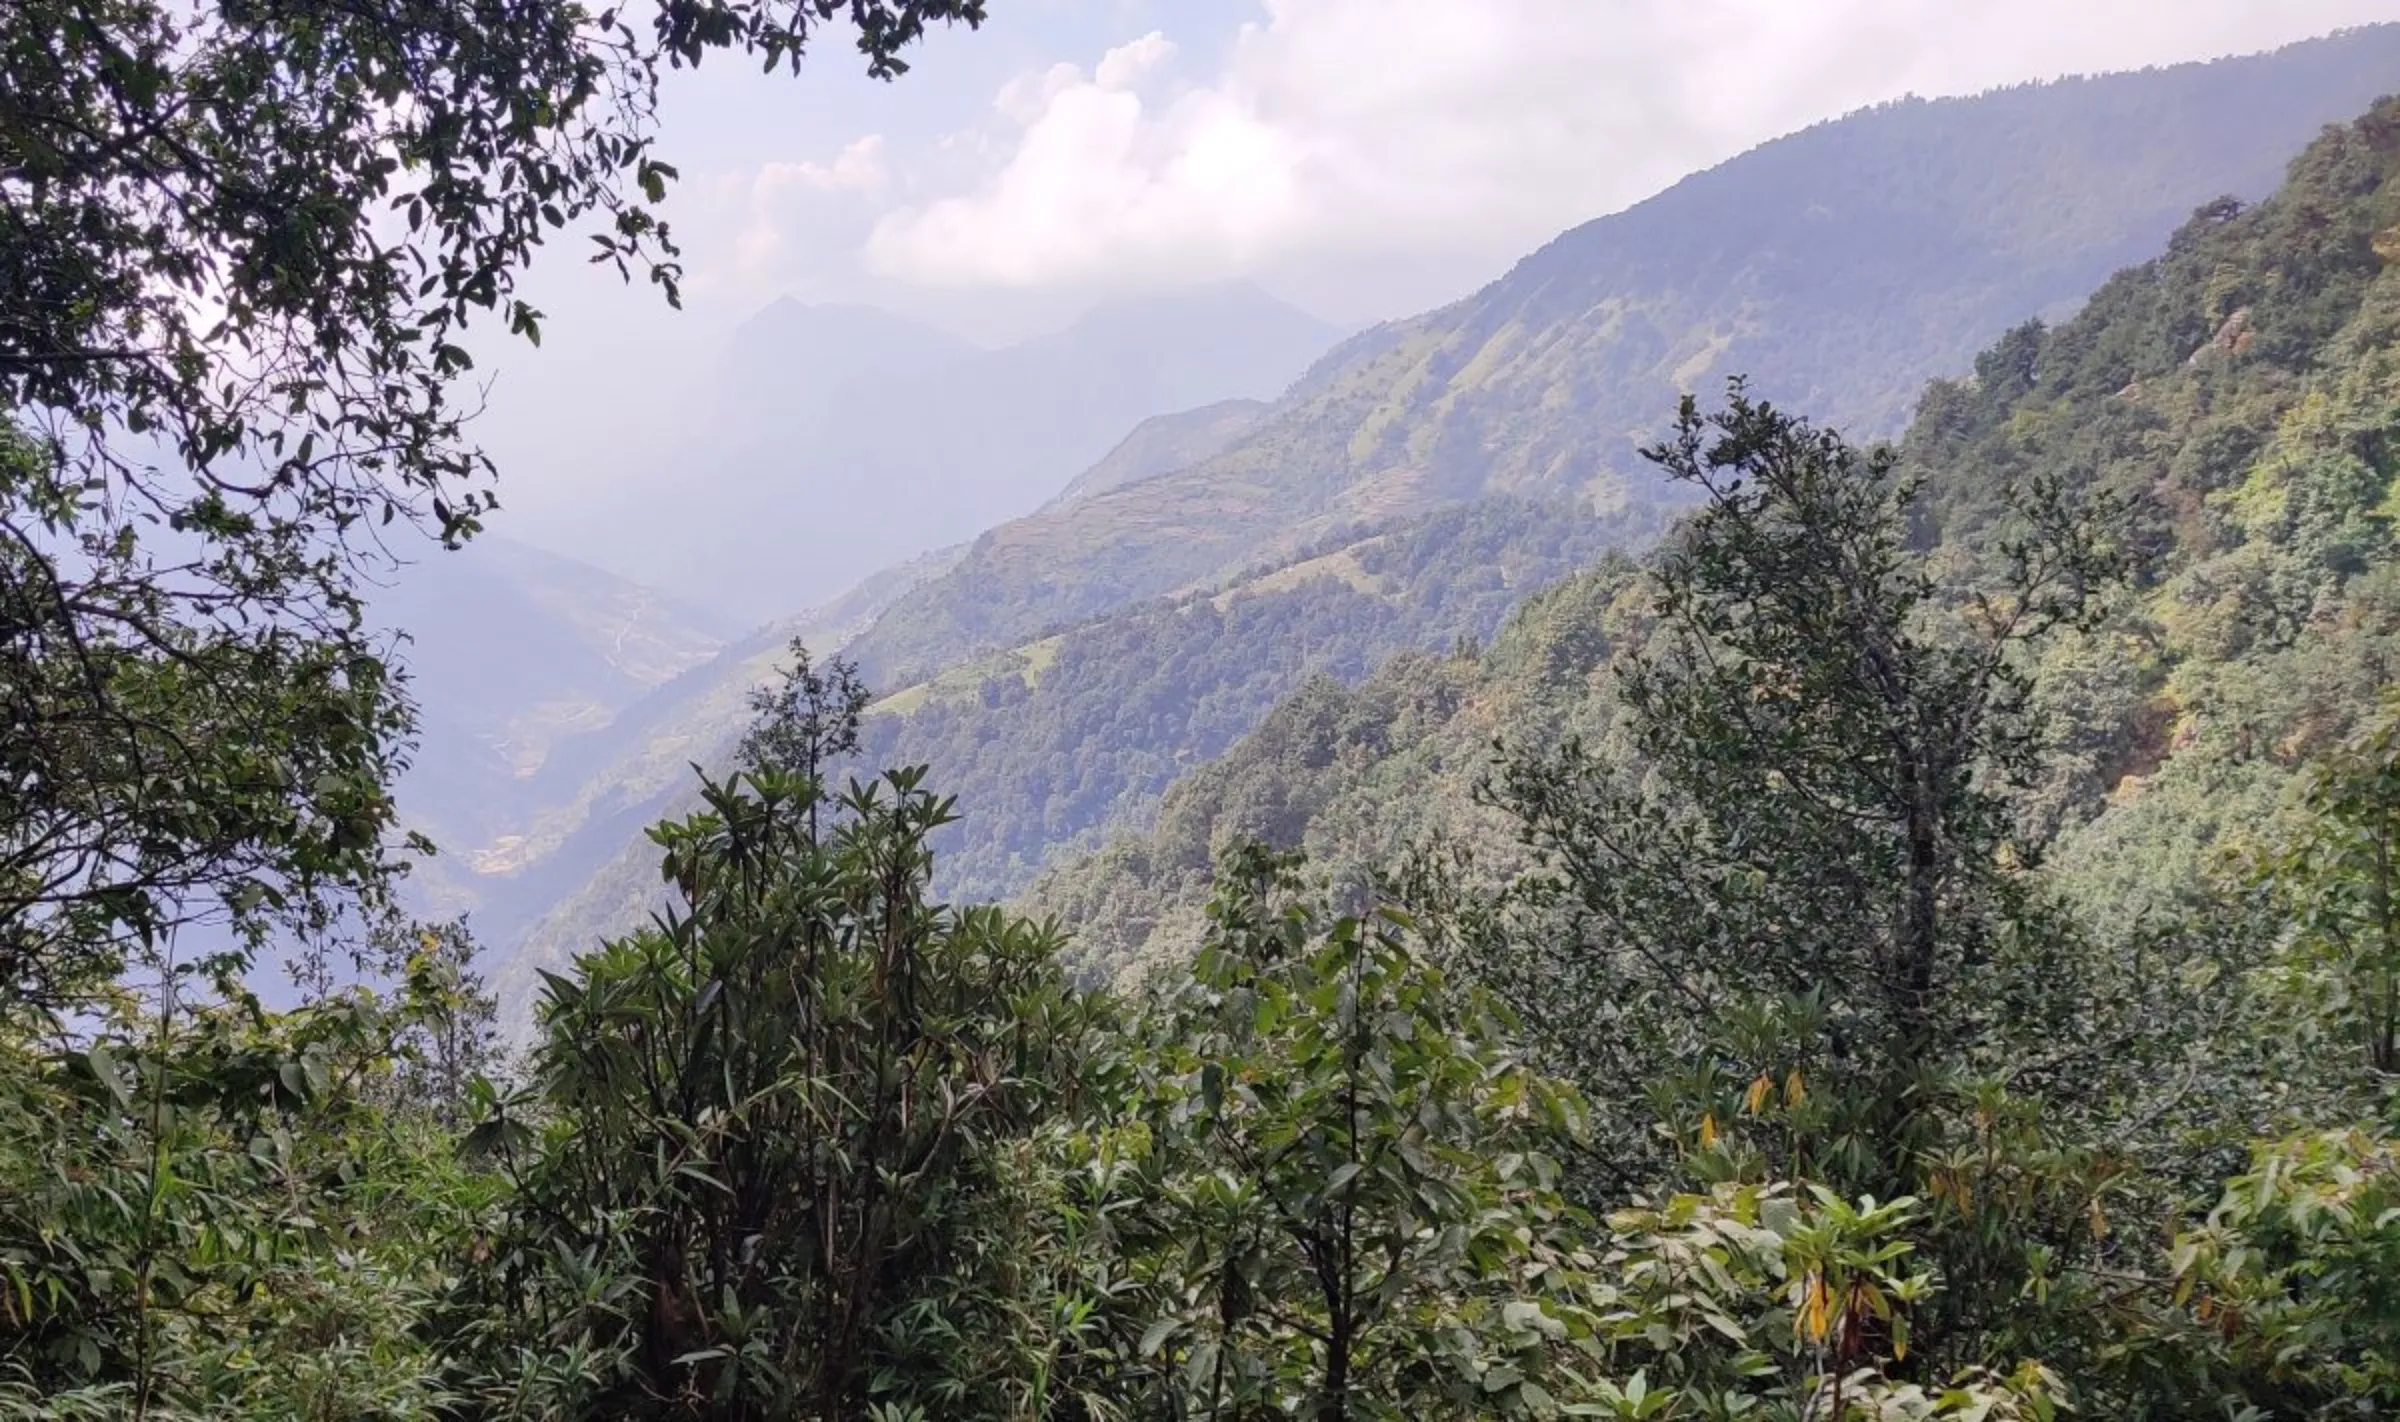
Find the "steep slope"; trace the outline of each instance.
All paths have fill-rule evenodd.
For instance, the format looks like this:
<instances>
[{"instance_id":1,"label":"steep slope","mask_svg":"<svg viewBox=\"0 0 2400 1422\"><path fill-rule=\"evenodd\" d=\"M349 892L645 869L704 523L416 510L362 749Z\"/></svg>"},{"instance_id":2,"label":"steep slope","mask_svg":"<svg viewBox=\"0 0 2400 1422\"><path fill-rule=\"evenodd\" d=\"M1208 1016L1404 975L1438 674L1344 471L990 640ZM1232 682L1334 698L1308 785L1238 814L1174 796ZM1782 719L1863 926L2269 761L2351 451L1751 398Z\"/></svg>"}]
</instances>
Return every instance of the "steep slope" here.
<instances>
[{"instance_id":1,"label":"steep slope","mask_svg":"<svg viewBox=\"0 0 2400 1422\"><path fill-rule=\"evenodd\" d=\"M1162 599L955 668L879 699L866 720L857 766L925 765L967 813L936 836L937 892L968 900L994 899L1021 889L1046 862L1148 821L1159 792L1183 770L1218 755L1286 693L1314 679L1358 680L1392 655L1418 645L1472 643L1490 635L1524 594L1616 547L1647 542L1655 528L1636 518L1600 519L1560 503L1497 499L1338 542L1282 567L1257 570L1217 592ZM495 979L506 1004L524 1001L542 968L558 969L574 952L640 918L658 896L655 846L629 833L616 853L524 933ZM741 723L728 716L712 753L692 758L722 766Z\"/></svg>"},{"instance_id":2,"label":"steep slope","mask_svg":"<svg viewBox=\"0 0 2400 1422\"><path fill-rule=\"evenodd\" d=\"M1353 338L1316 366L1255 431L1207 462L1009 523L984 536L954 573L905 600L858 646L862 661L887 679L909 680L962 655L1019 642L1039 628L1158 594L1315 540L1344 519L1382 519L1494 492L1584 496L1603 506L1655 496L1634 449L1672 414L1674 394L1747 372L1763 392L1865 433L1893 432L1926 379L1961 366L1998 329L2078 301L2114 268L2153 250L2195 206L2223 194L2258 198L2319 126L2353 116L2400 76L2400 26L2381 26L2246 59L2012 89L1969 99L1889 104L1773 142L1620 213L1567 233L1464 302Z\"/></svg>"},{"instance_id":3,"label":"steep slope","mask_svg":"<svg viewBox=\"0 0 2400 1422\"><path fill-rule=\"evenodd\" d=\"M2192 220L2158 260L2120 274L2059 328L2023 327L1980 356L1969 379L1935 385L1924 398L1902 448L1924 480L1933 566L1956 574L1983 559L2010 483L2050 475L2125 501L2127 542L2147 556L2100 630L2053 645L2037 672L2054 730L2051 770L2021 801L2061 887L2129 931L2164 897L2198 890L2223 849L2273 828L2298 766L2356 726L2400 664L2400 101L2390 101L2306 151L2276 198L2245 214L2222 209ZM1511 832L1472 795L1496 739L1523 747L1609 723L1612 659L1640 647L1650 593L1638 566L1620 562L1578 575L1531 602L1483 657L1406 657L1354 690L1320 682L1281 704L1254 735L1166 792L1154 829L1044 877L1029 899L1078 930L1087 967L1116 973L1190 946L1212 856L1240 837L1307 848L1333 878L1361 875L1436 832L1505 865Z\"/></svg>"},{"instance_id":4,"label":"steep slope","mask_svg":"<svg viewBox=\"0 0 2400 1422\"><path fill-rule=\"evenodd\" d=\"M743 724L749 690L771 679L777 660L795 636L822 650L838 650L897 596L949 567L959 549L928 554L885 571L816 609L719 643L604 709L595 709L550 742L538 766L514 769L477 750L481 743L428 731L427 752L403 788L404 808L432 797L410 791L439 782L448 803L471 807L473 812L426 820L442 852L418 870L415 903L425 913L469 914L485 946L505 958L528 925L615 855L688 788L691 763L716 761L729 728Z\"/></svg>"},{"instance_id":5,"label":"steep slope","mask_svg":"<svg viewBox=\"0 0 2400 1422\"><path fill-rule=\"evenodd\" d=\"M1214 456L1257 427L1272 407L1262 400L1233 399L1178 413L1156 416L1142 422L1100 461L1068 485L1048 507L1055 507L1189 467Z\"/></svg>"},{"instance_id":6,"label":"steep slope","mask_svg":"<svg viewBox=\"0 0 2400 1422\"><path fill-rule=\"evenodd\" d=\"M376 621L405 636L412 692L425 709L422 744L411 773L400 785L400 802L412 822L446 840L475 838L494 817L507 815L513 792L540 769L560 740L601 726L656 686L717 654L730 630L709 614L585 564L495 536L411 566L372 599Z\"/></svg>"},{"instance_id":7,"label":"steep slope","mask_svg":"<svg viewBox=\"0 0 2400 1422\"><path fill-rule=\"evenodd\" d=\"M876 311L784 303L763 312L737 333L717 376L712 402L664 466L607 493L581 523L613 527L612 558L699 599L757 621L821 599L923 549L959 541L1039 507L1147 417L1235 398L1273 397L1336 341L1336 330L1250 286L1227 286L1102 304L1064 330L997 350L980 350Z\"/></svg>"}]
</instances>

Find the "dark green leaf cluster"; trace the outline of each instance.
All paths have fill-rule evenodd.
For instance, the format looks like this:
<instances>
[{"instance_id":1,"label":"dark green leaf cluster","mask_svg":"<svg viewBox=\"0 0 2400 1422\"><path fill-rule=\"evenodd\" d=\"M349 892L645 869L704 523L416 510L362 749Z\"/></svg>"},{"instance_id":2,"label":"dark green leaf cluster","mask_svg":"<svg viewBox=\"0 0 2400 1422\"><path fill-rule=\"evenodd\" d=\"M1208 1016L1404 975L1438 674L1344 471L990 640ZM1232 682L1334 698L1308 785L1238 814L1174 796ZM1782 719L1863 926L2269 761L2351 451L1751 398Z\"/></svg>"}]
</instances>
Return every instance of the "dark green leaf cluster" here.
<instances>
[{"instance_id":1,"label":"dark green leaf cluster","mask_svg":"<svg viewBox=\"0 0 2400 1422\"><path fill-rule=\"evenodd\" d=\"M65 1000L134 944L193 920L231 921L245 949L271 927L309 931L348 897L376 906L395 868L389 795L415 722L387 645L363 627L357 578L395 521L455 546L494 504L489 464L466 436L469 322L489 319L538 342L542 318L515 291L537 247L571 228L590 228L594 259L676 293L675 248L657 211L675 171L652 151L654 109L662 72L729 49L795 67L813 34L846 17L871 74L888 78L929 23L982 20L980 0L673 0L637 13L547 0L318 5L31 0L11 6L0 42L0 637L8 762L0 771L0 994Z\"/></svg>"},{"instance_id":2,"label":"dark green leaf cluster","mask_svg":"<svg viewBox=\"0 0 2400 1422\"><path fill-rule=\"evenodd\" d=\"M231 925L233 946L247 950L273 928L316 928L345 898L364 894L372 906L397 866L389 791L411 720L387 665L350 631L327 628L308 608L284 601L281 619L261 620L251 589L280 589L319 570L290 538L251 529L194 568L161 569L126 524L31 441L0 425L0 789L0 1003L67 1007L115 974L129 948L158 941L194 917ZM194 581L217 581L219 592L193 592Z\"/></svg>"},{"instance_id":3,"label":"dark green leaf cluster","mask_svg":"<svg viewBox=\"0 0 2400 1422\"><path fill-rule=\"evenodd\" d=\"M539 1137L494 1129L486 1142L518 1185L488 1299L515 1390L530 1385L553 1406L609 1415L856 1416L898 1369L922 1398L975 1395L990 1379L962 1312L1006 1286L975 1253L981 1214L1010 1207L1012 1153L1066 1094L1099 1017L1065 993L1050 939L992 909L946 910L923 899L927 837L951 812L905 771L826 803L812 776L772 762L732 784L707 786L704 813L655 831L682 905L652 930L606 947L548 985L544 1041L531 1068ZM936 1278L959 1292L941 1335L910 1327L907 1306Z\"/></svg>"},{"instance_id":4,"label":"dark green leaf cluster","mask_svg":"<svg viewBox=\"0 0 2400 1422\"><path fill-rule=\"evenodd\" d=\"M186 971L163 978L150 1010L136 998L103 1007L71 1037L9 1018L0 1047L0 1415L31 1418L424 1417L454 1403L433 1323L469 1261L464 1251L499 1182L458 1166L443 1118L465 1119L469 1095L444 1068L479 1032L441 996L411 989L386 1000L346 992L290 1014L267 1014L250 998L197 1007L206 981Z\"/></svg>"},{"instance_id":5,"label":"dark green leaf cluster","mask_svg":"<svg viewBox=\"0 0 2400 1422\"><path fill-rule=\"evenodd\" d=\"M1289 863L1255 848L1228 861L1210 939L1188 977L1157 1007L1131 1083L1144 1152L1131 1162L1139 1186L1119 1224L1151 1296L1141 1351L1180 1416L1545 1417L1586 1391L1606 1358L1579 1292L1593 1261L1581 1251L1588 1228L1562 1197L1558 1149L1581 1133L1581 1106L1571 1091L1533 1070L1514 1047L1514 1024L1492 999L1435 968L1407 919L1390 911L1323 922L1295 902Z\"/></svg>"}]
</instances>

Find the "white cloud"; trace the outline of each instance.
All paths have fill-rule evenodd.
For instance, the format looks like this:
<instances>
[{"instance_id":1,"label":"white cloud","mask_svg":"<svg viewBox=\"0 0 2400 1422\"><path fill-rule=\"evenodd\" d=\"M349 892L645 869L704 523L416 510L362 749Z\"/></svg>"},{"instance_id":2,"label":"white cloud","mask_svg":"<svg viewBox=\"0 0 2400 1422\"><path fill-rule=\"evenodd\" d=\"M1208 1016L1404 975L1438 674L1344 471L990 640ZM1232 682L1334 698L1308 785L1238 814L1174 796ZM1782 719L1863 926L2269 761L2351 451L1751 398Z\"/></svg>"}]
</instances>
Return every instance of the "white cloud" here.
<instances>
[{"instance_id":1,"label":"white cloud","mask_svg":"<svg viewBox=\"0 0 2400 1422\"><path fill-rule=\"evenodd\" d=\"M1060 62L1039 71L1019 76L1002 87L993 105L1002 116L1027 128L1039 122L1050 106L1062 95L1084 84L1084 72L1072 63Z\"/></svg>"},{"instance_id":2,"label":"white cloud","mask_svg":"<svg viewBox=\"0 0 2400 1422\"><path fill-rule=\"evenodd\" d=\"M870 264L882 273L938 284L1042 285L1105 277L1130 254L1193 277L1223 275L1271 255L1300 199L1292 189L1304 166L1291 131L1265 121L1256 107L1216 86L1187 86L1176 92L1158 82L1175 49L1155 33L1108 51L1090 73L1063 65L1010 84L996 106L1018 124L996 179L981 191L899 210L879 224L868 246Z\"/></svg>"},{"instance_id":3,"label":"white cloud","mask_svg":"<svg viewBox=\"0 0 2400 1422\"><path fill-rule=\"evenodd\" d=\"M951 146L984 155L981 173L944 192L897 200L865 239L866 267L888 278L944 286L1140 285L1393 257L1492 262L1780 132L1900 93L1960 93L2030 78L2170 62L2262 48L2333 28L2400 16L2400 0L1264 0L1265 18L1245 26L1215 74L1179 76L1176 46L1158 32L1108 51L1088 70L1064 63L1018 78L998 95L991 125Z\"/></svg>"},{"instance_id":4,"label":"white cloud","mask_svg":"<svg viewBox=\"0 0 2400 1422\"><path fill-rule=\"evenodd\" d=\"M1093 81L1100 89L1118 91L1134 89L1140 81L1170 61L1175 53L1175 46L1160 31L1153 31L1132 42L1113 48L1105 54L1095 70Z\"/></svg>"},{"instance_id":5,"label":"white cloud","mask_svg":"<svg viewBox=\"0 0 2400 1422\"><path fill-rule=\"evenodd\" d=\"M871 133L847 144L829 159L767 162L750 171L703 174L685 197L687 215L679 225L687 234L687 260L694 274L694 290L772 288L832 259L848 267L847 247L859 243L890 199L896 183L886 141Z\"/></svg>"},{"instance_id":6,"label":"white cloud","mask_svg":"<svg viewBox=\"0 0 2400 1422\"><path fill-rule=\"evenodd\" d=\"M878 135L868 135L849 144L829 163L769 164L763 175L777 181L795 183L823 191L877 192L890 181L883 139Z\"/></svg>"}]
</instances>

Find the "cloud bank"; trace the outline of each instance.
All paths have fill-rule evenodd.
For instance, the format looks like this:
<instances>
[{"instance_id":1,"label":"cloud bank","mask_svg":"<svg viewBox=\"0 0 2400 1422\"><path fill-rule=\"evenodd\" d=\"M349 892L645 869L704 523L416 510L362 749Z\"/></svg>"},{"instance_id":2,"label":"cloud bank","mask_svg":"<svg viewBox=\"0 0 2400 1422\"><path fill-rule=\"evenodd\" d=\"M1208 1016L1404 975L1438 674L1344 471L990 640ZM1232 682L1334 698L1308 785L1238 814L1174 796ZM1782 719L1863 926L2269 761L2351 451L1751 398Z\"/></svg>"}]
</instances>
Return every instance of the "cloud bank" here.
<instances>
[{"instance_id":1,"label":"cloud bank","mask_svg":"<svg viewBox=\"0 0 2400 1422\"><path fill-rule=\"evenodd\" d=\"M1172 33L1154 32L1107 50L1087 65L1063 63L1017 77L996 94L987 124L945 143L945 176L892 183L856 254L867 273L897 282L947 288L1131 287L1397 260L1486 266L1773 136L1884 98L1969 92L2026 79L2127 68L2262 49L2348 25L2400 17L2391 0L1396 0L1267 0L1210 73L1190 73ZM826 187L869 163L855 146L802 180Z\"/></svg>"}]
</instances>

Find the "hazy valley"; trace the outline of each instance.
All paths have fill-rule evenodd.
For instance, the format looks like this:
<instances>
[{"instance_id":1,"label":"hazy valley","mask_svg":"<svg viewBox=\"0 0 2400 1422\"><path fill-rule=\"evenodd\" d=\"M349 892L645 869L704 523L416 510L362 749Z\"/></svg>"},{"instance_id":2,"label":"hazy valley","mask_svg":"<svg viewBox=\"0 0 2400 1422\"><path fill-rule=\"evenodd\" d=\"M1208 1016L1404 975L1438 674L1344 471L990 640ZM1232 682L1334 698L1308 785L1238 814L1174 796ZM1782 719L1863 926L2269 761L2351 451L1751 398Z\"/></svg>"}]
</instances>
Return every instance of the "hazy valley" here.
<instances>
[{"instance_id":1,"label":"hazy valley","mask_svg":"<svg viewBox=\"0 0 2400 1422\"><path fill-rule=\"evenodd\" d=\"M578 709L583 724L493 776L504 741L447 727L439 693L409 803L446 852L423 871L426 912L470 914L511 1004L527 1001L535 973L642 919L658 893L642 828L690 794L690 764L722 765L747 718L744 700L792 637L854 659L880 697L867 737L877 764L926 763L970 808L942 839L941 886L971 896L1012 896L1055 860L1149 826L1169 783L1215 758L1312 677L1354 684L1395 653L1490 639L1513 604L1612 547L1638 552L1678 506L1635 452L1664 432L1677 395L1745 374L1755 391L1859 436L1899 434L1924 383L1965 369L1995 334L2028 317L2070 313L2115 269L2150 253L2211 197L2263 197L2307 135L2372 99L2400 63L2400 33L2386 28L2257 58L1880 108L1788 137L1557 239L1463 302L1335 343L1271 402L1242 387L1296 357L1308 323L1252 292L1227 291L1097 316L1010 359L872 312L775 306L741 329L726 357L723 397L738 430L828 430L777 459L753 444L725 479L751 512L709 526L794 540L790 555L724 550L729 570L806 561L813 519L956 539L866 580L840 600L746 628L711 659L654 663ZM856 467L890 512L833 514L821 462L907 422L838 408L865 381L909 382L962 357L989 376L1026 452L961 459L992 430L974 396ZM423 640L453 656L509 646L445 622ZM1122 438L1101 456L1038 462L1112 419ZM770 498L802 498L812 512L798 522L764 513ZM576 699L526 680L517 696L556 708ZM1139 407L1142 388L1191 402L1189 412ZM1024 515L979 532L969 510L1011 508ZM939 470L977 470L963 499ZM675 601L621 587L618 602ZM1141 370L1092 387L1093 370ZM1480 519L1439 513L1488 501ZM563 640L528 627L525 646ZM665 618L647 636L686 635Z\"/></svg>"},{"instance_id":2,"label":"hazy valley","mask_svg":"<svg viewBox=\"0 0 2400 1422\"><path fill-rule=\"evenodd\" d=\"M2201 1422L2354 1422L2400 1414L2400 24L2371 0L1408 5L1337 0L933 0L258 4L23 0L0 29L0 1422Z\"/></svg>"}]
</instances>

